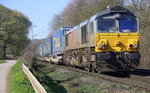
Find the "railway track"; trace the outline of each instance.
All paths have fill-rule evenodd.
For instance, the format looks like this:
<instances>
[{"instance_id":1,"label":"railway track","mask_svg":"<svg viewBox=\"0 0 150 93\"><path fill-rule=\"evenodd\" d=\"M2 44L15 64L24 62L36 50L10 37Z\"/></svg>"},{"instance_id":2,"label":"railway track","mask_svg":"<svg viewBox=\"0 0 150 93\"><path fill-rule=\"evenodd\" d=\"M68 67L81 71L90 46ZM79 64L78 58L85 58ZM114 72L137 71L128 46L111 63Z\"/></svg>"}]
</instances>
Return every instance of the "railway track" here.
<instances>
[{"instance_id":1,"label":"railway track","mask_svg":"<svg viewBox=\"0 0 150 93\"><path fill-rule=\"evenodd\" d=\"M67 69L72 71L81 72L79 73L84 73L91 76L95 76L108 81L119 83L128 85L132 86L141 90L145 90L149 92L150 92L150 79L148 78L142 77L144 76L133 75L131 74L130 76L126 77L117 77L109 75L103 74L93 73L83 70L75 68L72 68L61 65L51 64L61 68Z\"/></svg>"},{"instance_id":2,"label":"railway track","mask_svg":"<svg viewBox=\"0 0 150 93\"><path fill-rule=\"evenodd\" d=\"M150 81L147 79L142 77L136 76L131 75L129 78L125 78L121 80L123 81L121 83L127 84L138 88L144 90L146 90L150 92Z\"/></svg>"},{"instance_id":3,"label":"railway track","mask_svg":"<svg viewBox=\"0 0 150 93\"><path fill-rule=\"evenodd\" d=\"M150 78L145 77L136 75L133 75L129 76L133 79L134 79L138 80L137 79L140 81L140 80L149 84L150 84Z\"/></svg>"}]
</instances>

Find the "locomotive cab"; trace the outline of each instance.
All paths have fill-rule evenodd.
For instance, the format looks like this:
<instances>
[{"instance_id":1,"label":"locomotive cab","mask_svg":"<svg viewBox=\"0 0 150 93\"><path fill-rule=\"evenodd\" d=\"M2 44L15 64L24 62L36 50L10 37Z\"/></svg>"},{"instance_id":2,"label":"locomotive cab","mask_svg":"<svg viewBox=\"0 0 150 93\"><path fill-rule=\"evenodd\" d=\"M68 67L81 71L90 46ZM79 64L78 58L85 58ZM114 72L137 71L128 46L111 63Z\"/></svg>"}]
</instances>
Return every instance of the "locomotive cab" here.
<instances>
[{"instance_id":1,"label":"locomotive cab","mask_svg":"<svg viewBox=\"0 0 150 93\"><path fill-rule=\"evenodd\" d=\"M120 6L116 6L108 9L99 14L98 14L96 22L96 43L95 47L96 57L96 61L97 61L99 65L97 66L101 66L101 63L104 63L105 66L110 68L116 71L129 71L134 70L138 67L140 58L139 49L139 24L137 16L126 8ZM95 67L98 68L100 67Z\"/></svg>"}]
</instances>

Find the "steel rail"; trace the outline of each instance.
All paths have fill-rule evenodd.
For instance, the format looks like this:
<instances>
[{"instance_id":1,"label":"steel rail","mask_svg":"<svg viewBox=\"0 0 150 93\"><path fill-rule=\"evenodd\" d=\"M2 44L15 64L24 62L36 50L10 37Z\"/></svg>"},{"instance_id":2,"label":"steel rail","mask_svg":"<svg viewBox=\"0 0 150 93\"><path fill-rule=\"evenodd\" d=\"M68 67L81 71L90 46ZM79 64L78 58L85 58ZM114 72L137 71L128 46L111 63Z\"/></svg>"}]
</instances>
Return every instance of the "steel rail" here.
<instances>
[{"instance_id":1,"label":"steel rail","mask_svg":"<svg viewBox=\"0 0 150 93\"><path fill-rule=\"evenodd\" d=\"M102 79L113 82L124 84L129 85L142 90L146 90L146 91L150 92L150 81L147 77L147 79L141 76L136 76L136 77L132 75L129 77L121 78L108 75L102 74L94 73L79 69L75 68L68 67L63 65L59 65L53 64L51 65L56 65L54 66L66 69L73 71L80 72L80 73L84 73L91 76L96 76Z\"/></svg>"}]
</instances>

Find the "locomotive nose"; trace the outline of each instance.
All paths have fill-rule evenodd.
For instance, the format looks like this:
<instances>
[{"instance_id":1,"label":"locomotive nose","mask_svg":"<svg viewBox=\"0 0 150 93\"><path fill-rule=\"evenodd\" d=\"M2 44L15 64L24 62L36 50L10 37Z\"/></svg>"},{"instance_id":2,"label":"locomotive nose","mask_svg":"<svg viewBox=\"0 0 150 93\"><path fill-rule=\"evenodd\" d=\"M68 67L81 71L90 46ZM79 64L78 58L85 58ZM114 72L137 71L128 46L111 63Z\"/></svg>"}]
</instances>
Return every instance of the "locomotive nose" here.
<instances>
[{"instance_id":1,"label":"locomotive nose","mask_svg":"<svg viewBox=\"0 0 150 93\"><path fill-rule=\"evenodd\" d=\"M97 33L96 40L95 52L100 52L109 51L118 52L133 51L138 51L139 49L139 33Z\"/></svg>"}]
</instances>

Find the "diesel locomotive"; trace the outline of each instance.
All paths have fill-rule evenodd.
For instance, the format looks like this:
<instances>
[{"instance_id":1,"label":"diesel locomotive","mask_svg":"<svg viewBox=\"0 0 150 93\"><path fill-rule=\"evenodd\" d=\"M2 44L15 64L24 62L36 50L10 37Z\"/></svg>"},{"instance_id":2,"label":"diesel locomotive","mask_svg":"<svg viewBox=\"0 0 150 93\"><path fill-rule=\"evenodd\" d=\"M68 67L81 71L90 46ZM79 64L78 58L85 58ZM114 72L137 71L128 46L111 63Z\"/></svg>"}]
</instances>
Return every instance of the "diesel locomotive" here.
<instances>
[{"instance_id":1,"label":"diesel locomotive","mask_svg":"<svg viewBox=\"0 0 150 93\"><path fill-rule=\"evenodd\" d=\"M139 47L139 41L140 37L139 30L139 22L138 18L136 14L130 10L124 7L120 6L111 6L86 20L74 27L65 27L61 30L57 31L53 34L51 36L48 41L47 41L40 45L40 50L41 50L40 54L44 59L45 60L55 63L64 64L68 66L75 67L79 67L89 71L98 72L98 73L108 71L122 71L120 72L128 71L132 71L136 69L138 67L140 58Z\"/></svg>"}]
</instances>

